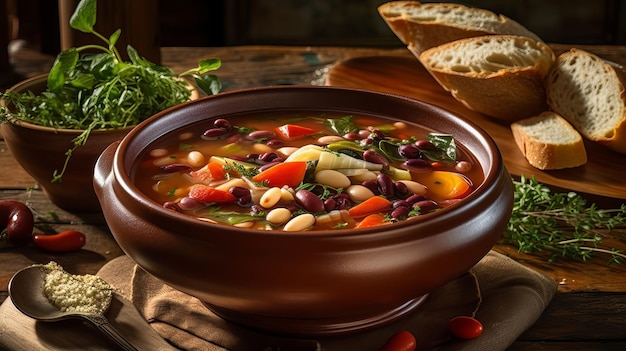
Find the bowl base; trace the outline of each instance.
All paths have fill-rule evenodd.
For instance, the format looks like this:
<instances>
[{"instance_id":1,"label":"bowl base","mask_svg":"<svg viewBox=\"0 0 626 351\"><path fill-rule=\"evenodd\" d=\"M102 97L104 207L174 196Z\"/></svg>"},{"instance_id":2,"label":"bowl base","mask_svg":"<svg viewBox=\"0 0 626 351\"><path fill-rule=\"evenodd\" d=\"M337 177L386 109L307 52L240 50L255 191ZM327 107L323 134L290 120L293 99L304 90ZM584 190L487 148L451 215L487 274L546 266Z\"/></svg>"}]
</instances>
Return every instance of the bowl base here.
<instances>
[{"instance_id":1,"label":"bowl base","mask_svg":"<svg viewBox=\"0 0 626 351\"><path fill-rule=\"evenodd\" d=\"M266 332L297 337L306 337L337 336L370 330L390 323L411 313L423 304L429 295L426 294L417 298L410 300L395 308L378 313L364 315L328 318L316 318L312 319L288 318L258 315L239 312L206 303L204 303L213 313L226 320L248 327Z\"/></svg>"}]
</instances>

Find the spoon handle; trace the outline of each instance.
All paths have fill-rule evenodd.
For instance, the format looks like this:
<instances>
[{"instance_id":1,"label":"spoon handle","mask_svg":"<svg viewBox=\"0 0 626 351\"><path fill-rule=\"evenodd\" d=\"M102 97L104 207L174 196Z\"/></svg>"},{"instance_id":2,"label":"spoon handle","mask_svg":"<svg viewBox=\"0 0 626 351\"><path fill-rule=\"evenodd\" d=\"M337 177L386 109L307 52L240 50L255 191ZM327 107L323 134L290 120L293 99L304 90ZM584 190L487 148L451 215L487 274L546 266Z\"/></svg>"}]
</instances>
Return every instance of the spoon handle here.
<instances>
[{"instance_id":1,"label":"spoon handle","mask_svg":"<svg viewBox=\"0 0 626 351\"><path fill-rule=\"evenodd\" d=\"M100 331L114 341L125 351L138 351L108 320L107 318L102 315L85 315L84 318L91 322Z\"/></svg>"}]
</instances>

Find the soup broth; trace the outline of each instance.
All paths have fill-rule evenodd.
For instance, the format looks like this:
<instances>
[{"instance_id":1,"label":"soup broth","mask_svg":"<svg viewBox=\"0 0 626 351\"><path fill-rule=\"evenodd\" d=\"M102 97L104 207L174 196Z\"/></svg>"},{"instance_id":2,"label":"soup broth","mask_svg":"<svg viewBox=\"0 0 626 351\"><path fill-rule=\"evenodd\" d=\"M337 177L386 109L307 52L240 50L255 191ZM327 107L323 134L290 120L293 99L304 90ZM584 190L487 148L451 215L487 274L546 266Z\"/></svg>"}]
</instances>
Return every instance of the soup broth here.
<instances>
[{"instance_id":1,"label":"soup broth","mask_svg":"<svg viewBox=\"0 0 626 351\"><path fill-rule=\"evenodd\" d=\"M165 207L208 222L261 230L295 231L366 228L419 218L424 215L458 203L473 191L474 185L482 182L483 172L471 154L450 135L441 134L415 125L379 117L336 113L287 111L278 113L259 113L242 116L227 116L193 125L154 142L134 168L133 179L142 192Z\"/></svg>"}]
</instances>

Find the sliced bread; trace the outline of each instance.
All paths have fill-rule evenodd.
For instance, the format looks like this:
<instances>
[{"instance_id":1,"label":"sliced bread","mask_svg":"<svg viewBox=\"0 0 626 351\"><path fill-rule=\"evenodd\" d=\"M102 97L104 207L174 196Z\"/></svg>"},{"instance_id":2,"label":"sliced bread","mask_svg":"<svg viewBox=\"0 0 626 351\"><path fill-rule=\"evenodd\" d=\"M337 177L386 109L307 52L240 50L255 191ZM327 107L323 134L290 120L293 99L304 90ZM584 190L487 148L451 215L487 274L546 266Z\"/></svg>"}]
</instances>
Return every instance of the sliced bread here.
<instances>
[{"instance_id":1,"label":"sliced bread","mask_svg":"<svg viewBox=\"0 0 626 351\"><path fill-rule=\"evenodd\" d=\"M626 154L626 95L625 91L626 73L623 69L616 65L612 65L595 55L580 49L573 49L559 55L546 80L547 100L551 108L569 121L584 137L604 144L615 151Z\"/></svg>"},{"instance_id":2,"label":"sliced bread","mask_svg":"<svg viewBox=\"0 0 626 351\"><path fill-rule=\"evenodd\" d=\"M436 80L458 100L471 109L506 122L511 122L539 114L547 109L544 80L554 60L554 53L545 43L527 37L506 35L490 35L456 40L424 51L418 58Z\"/></svg>"},{"instance_id":3,"label":"sliced bread","mask_svg":"<svg viewBox=\"0 0 626 351\"><path fill-rule=\"evenodd\" d=\"M492 34L504 34L526 36L539 41L539 37L517 22L505 16L496 14L487 10L449 3L430 3L422 4L417 1L393 1L378 6L378 12L398 38L418 57L426 49L459 39Z\"/></svg>"},{"instance_id":4,"label":"sliced bread","mask_svg":"<svg viewBox=\"0 0 626 351\"><path fill-rule=\"evenodd\" d=\"M576 167L585 164L587 160L586 152L582 137L563 117L551 111L547 111L536 116L524 119L511 124L511 128L515 141L517 145L528 161L534 167L543 170L550 170Z\"/></svg>"}]
</instances>

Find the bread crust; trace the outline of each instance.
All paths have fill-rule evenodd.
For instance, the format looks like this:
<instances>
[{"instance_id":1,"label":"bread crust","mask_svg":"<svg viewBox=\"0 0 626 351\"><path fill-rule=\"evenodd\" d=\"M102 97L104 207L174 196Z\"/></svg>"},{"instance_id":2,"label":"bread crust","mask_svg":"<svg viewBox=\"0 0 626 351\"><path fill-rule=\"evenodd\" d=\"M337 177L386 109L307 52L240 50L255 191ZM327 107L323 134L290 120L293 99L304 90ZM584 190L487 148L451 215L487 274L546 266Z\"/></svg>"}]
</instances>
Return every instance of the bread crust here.
<instances>
[{"instance_id":1,"label":"bread crust","mask_svg":"<svg viewBox=\"0 0 626 351\"><path fill-rule=\"evenodd\" d=\"M432 3L422 4L418 1L393 1L378 6L378 12L398 38L418 57L424 50L452 41L465 38L495 34L504 34L526 36L541 41L539 37L517 22L503 15L498 15L488 10L449 3ZM453 12L466 14L469 20L461 21L446 17L449 13ZM484 19L475 22L471 22L472 17ZM430 15L439 11L442 14L435 16Z\"/></svg>"},{"instance_id":2,"label":"bread crust","mask_svg":"<svg viewBox=\"0 0 626 351\"><path fill-rule=\"evenodd\" d=\"M577 167L583 165L587 162L587 156L583 140L579 133L563 118L554 112L546 111L538 115L511 124L511 128L516 144L527 160L534 167L543 170L552 170ZM558 127L563 136L562 140L552 140L536 134L543 133L541 129L545 128L544 122L551 120L552 125Z\"/></svg>"},{"instance_id":3,"label":"bread crust","mask_svg":"<svg viewBox=\"0 0 626 351\"><path fill-rule=\"evenodd\" d=\"M544 80L554 60L554 53L545 43L525 37L504 35L492 35L490 36L474 37L454 41L424 51L419 57L424 66L443 88L450 92L454 97L468 108L508 123L538 114L548 109ZM473 45L484 47L480 44L487 41L492 42L505 42L511 45L527 45L532 48L534 57L509 57L511 63L507 64L495 65L490 61L492 56L504 55L505 50L500 51L496 46L493 53L489 53L459 70L455 62L441 64L440 60L436 60L434 54L443 56L448 52L453 52L459 55L466 55L466 46ZM482 66L489 67L483 71L475 69Z\"/></svg>"},{"instance_id":4,"label":"bread crust","mask_svg":"<svg viewBox=\"0 0 626 351\"><path fill-rule=\"evenodd\" d=\"M605 61L600 57L581 49L573 48L558 56L546 79L547 102L551 108L565 118L587 139L600 143L617 152L626 154L626 72L623 67ZM602 79L602 85L609 85L613 84L618 93L610 96L618 101L616 109L610 109L611 117L604 114L600 116L587 113L583 115L577 114L572 110L576 104L580 104L580 100L584 101L585 107L578 107L586 112L592 108L600 108L598 104L605 104L607 96L600 99L593 100L590 93L582 90L587 77L573 76L571 62L580 61L584 59L588 60L605 72L606 79ZM606 118L610 121L602 121L596 122L607 128L600 131L593 131L585 126L585 121L597 119ZM568 93L563 92L566 88Z\"/></svg>"}]
</instances>

